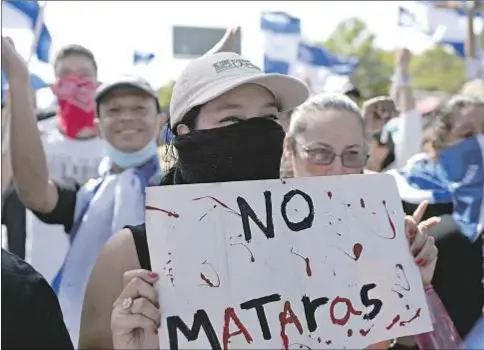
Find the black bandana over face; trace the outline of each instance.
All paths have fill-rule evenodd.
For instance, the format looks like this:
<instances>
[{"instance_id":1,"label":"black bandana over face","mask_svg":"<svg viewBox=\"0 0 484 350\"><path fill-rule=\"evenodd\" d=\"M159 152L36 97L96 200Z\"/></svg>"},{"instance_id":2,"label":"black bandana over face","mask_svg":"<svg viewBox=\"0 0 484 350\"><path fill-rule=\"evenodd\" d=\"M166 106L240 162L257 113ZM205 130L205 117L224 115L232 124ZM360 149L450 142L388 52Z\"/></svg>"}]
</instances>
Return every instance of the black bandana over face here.
<instances>
[{"instance_id":1,"label":"black bandana over face","mask_svg":"<svg viewBox=\"0 0 484 350\"><path fill-rule=\"evenodd\" d=\"M285 134L282 128L277 122L263 118L254 118L229 126L205 130L196 130L184 135L177 136L174 141L174 145L178 152L178 161L175 176L175 183L205 183L254 180L275 179L279 178L283 144Z\"/></svg>"}]
</instances>

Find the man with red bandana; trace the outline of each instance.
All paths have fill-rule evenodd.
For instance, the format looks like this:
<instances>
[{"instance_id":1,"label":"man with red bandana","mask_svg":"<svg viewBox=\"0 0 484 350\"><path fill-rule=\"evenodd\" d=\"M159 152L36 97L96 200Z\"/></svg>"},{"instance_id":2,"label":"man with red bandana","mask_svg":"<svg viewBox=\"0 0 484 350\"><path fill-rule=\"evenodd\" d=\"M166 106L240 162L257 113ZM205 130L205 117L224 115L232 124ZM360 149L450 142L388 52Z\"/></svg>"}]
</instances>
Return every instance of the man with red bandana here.
<instances>
[{"instance_id":1,"label":"man with red bandana","mask_svg":"<svg viewBox=\"0 0 484 350\"><path fill-rule=\"evenodd\" d=\"M52 179L59 183L67 185L83 184L92 178L98 177L98 169L103 156L103 141L98 135L95 123L95 114L94 95L98 85L97 76L98 67L92 52L79 45L70 45L61 49L55 58L54 65L56 81L51 88L57 98L58 108L56 117L39 122L43 145L49 173ZM62 263L69 246L68 240L61 225L48 225L42 222L28 210L26 219L27 233L27 245L26 258L48 281L52 281Z\"/></svg>"}]
</instances>

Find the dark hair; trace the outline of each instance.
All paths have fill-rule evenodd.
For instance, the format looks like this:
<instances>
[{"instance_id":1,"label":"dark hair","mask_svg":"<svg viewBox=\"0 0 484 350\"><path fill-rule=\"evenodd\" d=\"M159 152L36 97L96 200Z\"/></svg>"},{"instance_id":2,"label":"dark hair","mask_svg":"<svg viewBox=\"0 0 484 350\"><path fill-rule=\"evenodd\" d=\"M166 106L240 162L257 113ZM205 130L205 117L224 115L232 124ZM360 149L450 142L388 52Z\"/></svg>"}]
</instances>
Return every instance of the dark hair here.
<instances>
[{"instance_id":1,"label":"dark hair","mask_svg":"<svg viewBox=\"0 0 484 350\"><path fill-rule=\"evenodd\" d=\"M435 121L433 125L433 131L434 135L433 140L434 149L441 149L445 147L448 136L452 130L456 120L460 117L465 110L471 107L484 107L484 100L476 97L464 96L459 96L459 95L450 99L437 113Z\"/></svg>"},{"instance_id":2,"label":"dark hair","mask_svg":"<svg viewBox=\"0 0 484 350\"><path fill-rule=\"evenodd\" d=\"M198 105L189 110L178 123L171 127L169 121L168 124L169 132L176 136L177 134L176 130L178 125L182 124L186 125L190 130L194 129L199 116L201 110L204 105ZM177 159L172 142L167 149L166 147L161 157L164 163L167 164L168 169L163 169L168 171L169 173L173 173L176 164Z\"/></svg>"},{"instance_id":3,"label":"dark hair","mask_svg":"<svg viewBox=\"0 0 484 350\"><path fill-rule=\"evenodd\" d=\"M174 135L178 135L176 130L178 126L178 125L182 124L186 125L189 129L194 129L199 115L203 105L198 105L189 110L182 118L177 124L175 124L171 130Z\"/></svg>"},{"instance_id":4,"label":"dark hair","mask_svg":"<svg viewBox=\"0 0 484 350\"><path fill-rule=\"evenodd\" d=\"M352 97L353 97L358 100L362 99L361 98L361 92L356 88L354 88L346 92L345 93L346 96L351 98Z\"/></svg>"},{"instance_id":5,"label":"dark hair","mask_svg":"<svg viewBox=\"0 0 484 350\"><path fill-rule=\"evenodd\" d=\"M83 56L90 60L92 62L96 72L97 74L98 68L96 61L92 52L88 49L80 45L76 44L72 44L64 47L57 53L54 63L54 68L58 65L59 61L60 61L70 56L79 55L79 56Z\"/></svg>"}]
</instances>

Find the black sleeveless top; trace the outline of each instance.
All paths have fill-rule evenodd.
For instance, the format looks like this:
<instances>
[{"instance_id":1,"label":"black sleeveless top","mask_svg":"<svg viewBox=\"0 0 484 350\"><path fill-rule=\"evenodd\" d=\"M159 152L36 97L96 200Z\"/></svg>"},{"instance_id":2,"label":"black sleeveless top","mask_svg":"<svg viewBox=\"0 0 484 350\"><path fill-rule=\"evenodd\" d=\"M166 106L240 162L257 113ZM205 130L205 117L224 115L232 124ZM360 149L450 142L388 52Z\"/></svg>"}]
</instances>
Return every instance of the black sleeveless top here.
<instances>
[{"instance_id":1,"label":"black sleeveless top","mask_svg":"<svg viewBox=\"0 0 484 350\"><path fill-rule=\"evenodd\" d=\"M152 270L147 240L145 224L134 226L125 226L125 228L129 229L133 237L137 253L138 259L140 263L140 268L150 271ZM162 179L160 185L163 186L168 185L172 185L176 183L185 183L181 177L181 174L177 171L176 167L172 167Z\"/></svg>"},{"instance_id":2,"label":"black sleeveless top","mask_svg":"<svg viewBox=\"0 0 484 350\"><path fill-rule=\"evenodd\" d=\"M145 224L135 226L128 226L124 227L131 231L134 241L137 253L141 268L150 271L152 270L151 265L149 252L147 240Z\"/></svg>"}]
</instances>

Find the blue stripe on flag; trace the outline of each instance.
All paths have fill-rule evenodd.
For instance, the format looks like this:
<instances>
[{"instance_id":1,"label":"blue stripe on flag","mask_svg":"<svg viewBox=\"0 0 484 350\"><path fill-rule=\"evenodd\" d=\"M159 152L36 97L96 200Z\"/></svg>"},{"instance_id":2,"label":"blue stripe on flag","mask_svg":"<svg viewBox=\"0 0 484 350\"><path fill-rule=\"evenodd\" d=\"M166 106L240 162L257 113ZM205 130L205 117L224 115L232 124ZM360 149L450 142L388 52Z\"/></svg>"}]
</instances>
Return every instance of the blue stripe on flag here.
<instances>
[{"instance_id":1,"label":"blue stripe on flag","mask_svg":"<svg viewBox=\"0 0 484 350\"><path fill-rule=\"evenodd\" d=\"M147 64L149 63L155 58L155 54L154 53L150 53L138 51L135 51L133 55L133 63L134 65L139 64Z\"/></svg>"},{"instance_id":2,"label":"blue stripe on flag","mask_svg":"<svg viewBox=\"0 0 484 350\"><path fill-rule=\"evenodd\" d=\"M267 74L268 73L289 74L290 65L289 62L286 62L277 60L273 60L267 57L264 57L264 70Z\"/></svg>"},{"instance_id":3,"label":"blue stripe on flag","mask_svg":"<svg viewBox=\"0 0 484 350\"><path fill-rule=\"evenodd\" d=\"M335 55L327 50L323 47L300 42L298 56L298 61L306 65L321 67L326 67L331 70L334 74L351 76L353 73L358 63L358 58L342 58Z\"/></svg>"},{"instance_id":4,"label":"blue stripe on flag","mask_svg":"<svg viewBox=\"0 0 484 350\"><path fill-rule=\"evenodd\" d=\"M33 88L35 91L50 86L44 80L37 75L33 74L30 75L32 89ZM5 102L6 91L8 87L7 88L8 83L6 75L2 69L1 74L1 90L2 94L1 99L2 99L2 103Z\"/></svg>"},{"instance_id":5,"label":"blue stripe on flag","mask_svg":"<svg viewBox=\"0 0 484 350\"><path fill-rule=\"evenodd\" d=\"M7 0L6 0L2 1L3 2L14 8L20 12L30 20L31 26L32 31L34 31L36 22L39 17L40 9L38 1ZM36 55L38 59L45 62L49 62L50 54L50 50L52 45L52 41L51 36L45 24L43 24L41 30L38 40L36 50Z\"/></svg>"},{"instance_id":6,"label":"blue stripe on flag","mask_svg":"<svg viewBox=\"0 0 484 350\"><path fill-rule=\"evenodd\" d=\"M410 160L405 168L401 171L393 174L396 178L403 177L410 188L400 181L397 182L402 199L409 202L411 191L415 192L419 191L423 194L430 195L430 203L453 203L453 218L458 225L463 235L473 242L477 239L484 229L484 134L460 142L441 151L436 162L427 157L418 155L418 159L414 161ZM413 192L412 197L419 199ZM416 200L411 203L418 203Z\"/></svg>"},{"instance_id":7,"label":"blue stripe on flag","mask_svg":"<svg viewBox=\"0 0 484 350\"><path fill-rule=\"evenodd\" d=\"M283 12L263 12L261 19L261 29L265 37L264 46L264 72L271 73L288 74L293 64L297 61L299 42L300 42L300 20Z\"/></svg>"},{"instance_id":8,"label":"blue stripe on flag","mask_svg":"<svg viewBox=\"0 0 484 350\"><path fill-rule=\"evenodd\" d=\"M459 57L464 58L465 56L465 43L463 42L457 42L443 41L439 44L451 46L457 54Z\"/></svg>"},{"instance_id":9,"label":"blue stripe on flag","mask_svg":"<svg viewBox=\"0 0 484 350\"><path fill-rule=\"evenodd\" d=\"M261 21L261 30L268 31L276 33L297 34L301 33L300 24L300 19L293 17L286 13L282 12L266 12L262 14Z\"/></svg>"}]
</instances>

